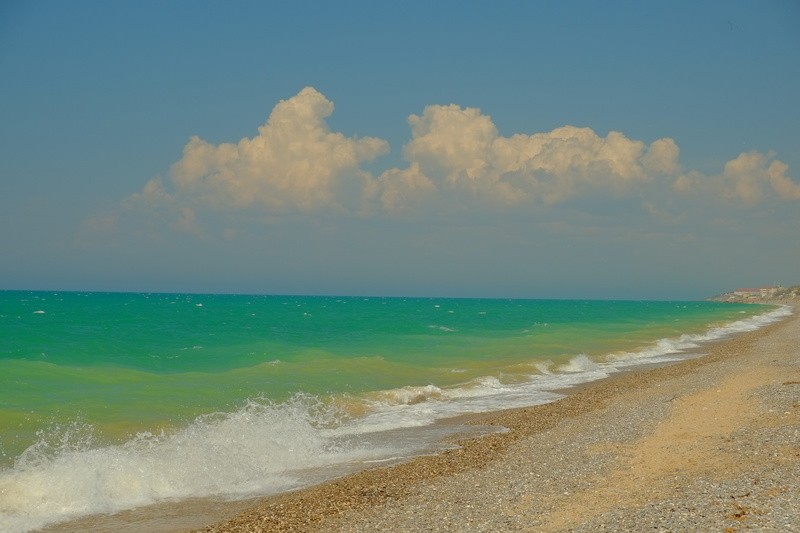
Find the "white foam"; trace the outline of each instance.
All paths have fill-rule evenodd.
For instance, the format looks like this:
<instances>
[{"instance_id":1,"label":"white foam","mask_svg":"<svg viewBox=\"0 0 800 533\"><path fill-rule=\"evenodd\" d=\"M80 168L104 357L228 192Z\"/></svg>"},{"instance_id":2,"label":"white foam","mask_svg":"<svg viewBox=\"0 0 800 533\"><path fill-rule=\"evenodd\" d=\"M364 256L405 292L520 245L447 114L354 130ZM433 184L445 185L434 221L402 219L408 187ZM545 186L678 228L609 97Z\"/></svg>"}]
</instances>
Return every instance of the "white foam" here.
<instances>
[{"instance_id":1,"label":"white foam","mask_svg":"<svg viewBox=\"0 0 800 533\"><path fill-rule=\"evenodd\" d=\"M684 357L671 357L676 354L685 354L687 350L691 350L699 347L701 343L718 340L740 333L753 331L791 315L793 309L789 306L782 306L768 312L726 324L709 328L706 332L698 334L684 334L677 338L667 338L659 339L651 345L634 352L625 352L610 354L604 358L614 367L619 368L632 365L681 360Z\"/></svg>"},{"instance_id":2,"label":"white foam","mask_svg":"<svg viewBox=\"0 0 800 533\"><path fill-rule=\"evenodd\" d=\"M593 361L585 354L581 354L569 360L566 364L560 365L555 369L559 372L574 373L583 373L589 371L595 371L600 369L599 365Z\"/></svg>"},{"instance_id":3,"label":"white foam","mask_svg":"<svg viewBox=\"0 0 800 533\"><path fill-rule=\"evenodd\" d=\"M268 494L288 490L307 482L302 470L397 455L397 450L389 448L362 447L338 438L328 427L336 427L339 413L310 397L297 397L291 401L278 405L252 401L236 412L210 415L199 418L184 429L170 434L140 434L123 444L96 446L88 431L65 430L55 442L40 441L24 452L11 468L0 471L0 531L20 532L89 514L113 512L161 501L206 496L239 497L252 494Z\"/></svg>"},{"instance_id":4,"label":"white foam","mask_svg":"<svg viewBox=\"0 0 800 533\"><path fill-rule=\"evenodd\" d=\"M443 390L433 385L427 385L425 386L406 386L401 388L378 392L371 395L374 399L372 405L381 404L390 406L401 405L411 405L430 400L443 398Z\"/></svg>"}]
</instances>

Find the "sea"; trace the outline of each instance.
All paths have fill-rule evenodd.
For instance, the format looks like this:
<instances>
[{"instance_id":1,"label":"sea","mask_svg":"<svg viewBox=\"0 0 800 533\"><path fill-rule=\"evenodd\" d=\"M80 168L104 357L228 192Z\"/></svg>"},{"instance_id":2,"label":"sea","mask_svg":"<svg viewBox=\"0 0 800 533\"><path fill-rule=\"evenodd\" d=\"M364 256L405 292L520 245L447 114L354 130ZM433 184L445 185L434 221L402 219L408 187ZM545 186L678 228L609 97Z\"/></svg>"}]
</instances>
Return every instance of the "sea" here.
<instances>
[{"instance_id":1,"label":"sea","mask_svg":"<svg viewBox=\"0 0 800 533\"><path fill-rule=\"evenodd\" d=\"M235 500L288 491L350 472L441 450L446 437L465 428L447 421L463 415L552 402L569 393L569 388L642 365L663 364L700 355L709 343L780 320L791 312L787 307L702 301L613 301L52 292L0 291L0 531L21 532L90 515L107 514L157 503L203 498Z\"/></svg>"}]
</instances>

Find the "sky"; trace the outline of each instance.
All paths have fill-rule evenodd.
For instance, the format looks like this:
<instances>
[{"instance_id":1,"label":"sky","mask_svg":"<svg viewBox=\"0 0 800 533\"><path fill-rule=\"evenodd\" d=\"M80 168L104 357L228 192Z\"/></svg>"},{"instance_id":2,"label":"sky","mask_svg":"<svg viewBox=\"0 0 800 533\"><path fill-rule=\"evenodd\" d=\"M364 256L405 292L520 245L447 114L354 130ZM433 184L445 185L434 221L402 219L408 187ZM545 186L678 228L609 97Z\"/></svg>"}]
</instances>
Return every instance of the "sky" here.
<instances>
[{"instance_id":1,"label":"sky","mask_svg":"<svg viewBox=\"0 0 800 533\"><path fill-rule=\"evenodd\" d=\"M0 1L0 289L546 298L699 299L739 287L800 283L800 4L794 1L556 2L502 1L373 2L21 1Z\"/></svg>"}]
</instances>

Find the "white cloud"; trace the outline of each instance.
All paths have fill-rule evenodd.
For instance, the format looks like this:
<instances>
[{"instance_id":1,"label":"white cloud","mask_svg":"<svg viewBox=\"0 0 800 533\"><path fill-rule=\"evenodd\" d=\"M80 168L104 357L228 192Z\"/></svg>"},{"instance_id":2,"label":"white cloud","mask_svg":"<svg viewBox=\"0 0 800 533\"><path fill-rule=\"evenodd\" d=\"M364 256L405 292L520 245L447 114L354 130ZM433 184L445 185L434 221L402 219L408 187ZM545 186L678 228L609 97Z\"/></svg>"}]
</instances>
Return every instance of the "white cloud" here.
<instances>
[{"instance_id":1,"label":"white cloud","mask_svg":"<svg viewBox=\"0 0 800 533\"><path fill-rule=\"evenodd\" d=\"M340 133L330 131L325 120L333 111L334 105L315 89L307 87L290 99L279 102L255 137L241 139L237 144L225 143L215 146L195 136L185 146L182 159L173 165L170 173L176 196L193 198L201 204L221 208L261 207L278 211L291 209L310 210L323 208L344 209L346 205L358 205L362 200L361 195L374 178L358 166L388 151L388 143L375 137L349 138ZM145 196L158 190L156 185L148 185L143 192Z\"/></svg>"},{"instance_id":2,"label":"white cloud","mask_svg":"<svg viewBox=\"0 0 800 533\"><path fill-rule=\"evenodd\" d=\"M775 192L782 198L790 200L800 200L800 185L787 176L788 169L788 165L780 161L776 160L770 163L767 172L770 184Z\"/></svg>"},{"instance_id":3,"label":"white cloud","mask_svg":"<svg viewBox=\"0 0 800 533\"><path fill-rule=\"evenodd\" d=\"M795 183L787 174L788 166L775 158L776 154L771 151L766 154L754 151L740 153L735 159L726 162L723 171L720 175L706 176L694 170L678 177L673 185L676 190L683 193L699 193L716 196L730 202L753 205L771 197L776 197L786 200L800 200L800 184Z\"/></svg>"},{"instance_id":4,"label":"white cloud","mask_svg":"<svg viewBox=\"0 0 800 533\"><path fill-rule=\"evenodd\" d=\"M642 159L642 163L646 171L651 174L657 174L674 175L680 172L679 157L679 149L673 139L669 138L662 138L653 142Z\"/></svg>"},{"instance_id":5,"label":"white cloud","mask_svg":"<svg viewBox=\"0 0 800 533\"><path fill-rule=\"evenodd\" d=\"M392 169L383 173L379 182L381 190L380 195L381 208L388 213L399 213L408 211L413 207L435 196L437 189L433 182L421 172L419 163L412 163L408 169Z\"/></svg>"},{"instance_id":6,"label":"white cloud","mask_svg":"<svg viewBox=\"0 0 800 533\"><path fill-rule=\"evenodd\" d=\"M374 137L357 138L330 131L325 119L334 111L333 103L309 86L290 98L279 102L254 137L233 143L211 144L195 136L185 145L182 158L171 167L168 177L151 179L140 192L129 198L127 205L162 206L174 215L174 225L185 230L197 230L202 211L210 209L226 212L249 208L272 214L290 211L324 210L354 213L407 213L445 208L456 208L554 205L570 199L599 192L621 197L639 191L642 201L655 208L658 200L647 193L661 189L652 182L673 183L673 190L752 205L770 195L792 200L800 200L800 186L787 176L788 168L771 153L747 152L728 162L721 174L708 177L696 171L681 169L678 145L670 138L659 138L649 144L612 130L605 137L586 127L565 126L546 132L501 136L491 118L476 108L463 108L455 104L426 106L422 114L408 117L412 137L402 149L408 167L387 169L377 178L362 168L363 164L389 151L388 142Z\"/></svg>"},{"instance_id":7,"label":"white cloud","mask_svg":"<svg viewBox=\"0 0 800 533\"><path fill-rule=\"evenodd\" d=\"M496 128L489 117L481 114L478 109L470 108L463 109L455 105L447 106L427 106L422 116L411 115L408 120L412 133L412 139L404 148L405 157L413 163L418 163L422 172L428 175L436 176L443 172L446 180L453 183L463 180L478 180L486 178L492 164L489 160L492 150L492 143L498 136Z\"/></svg>"},{"instance_id":8,"label":"white cloud","mask_svg":"<svg viewBox=\"0 0 800 533\"><path fill-rule=\"evenodd\" d=\"M465 189L486 200L508 204L535 201L552 204L591 190L605 189L621 194L662 174L675 174L678 170L678 149L672 139L659 139L648 147L642 142L629 139L621 133L613 131L603 138L589 128L565 126L546 133L516 134L510 137L500 136L490 117L473 108L462 108L453 104L427 106L421 116L412 115L409 119L413 138L405 145L404 154L411 165L432 183L447 191ZM383 177L387 184L392 183L393 175L386 173Z\"/></svg>"}]
</instances>

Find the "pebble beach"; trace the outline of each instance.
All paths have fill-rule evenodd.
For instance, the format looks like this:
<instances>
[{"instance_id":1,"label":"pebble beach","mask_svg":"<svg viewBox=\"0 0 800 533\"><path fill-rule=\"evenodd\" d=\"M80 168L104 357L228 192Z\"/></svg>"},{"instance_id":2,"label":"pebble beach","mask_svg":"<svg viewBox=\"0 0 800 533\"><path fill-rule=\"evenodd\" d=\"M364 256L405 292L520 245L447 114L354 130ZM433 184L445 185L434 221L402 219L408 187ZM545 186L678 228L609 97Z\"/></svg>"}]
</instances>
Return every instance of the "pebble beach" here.
<instances>
[{"instance_id":1,"label":"pebble beach","mask_svg":"<svg viewBox=\"0 0 800 533\"><path fill-rule=\"evenodd\" d=\"M198 530L203 532L306 531L355 532L390 531L726 531L800 531L800 318L796 313L777 324L712 345L703 356L667 366L629 372L584 386L556 403L474 417L472 423L501 427L507 430L459 442L459 447L392 467L360 472L316 487L257 502L236 517Z\"/></svg>"}]
</instances>

